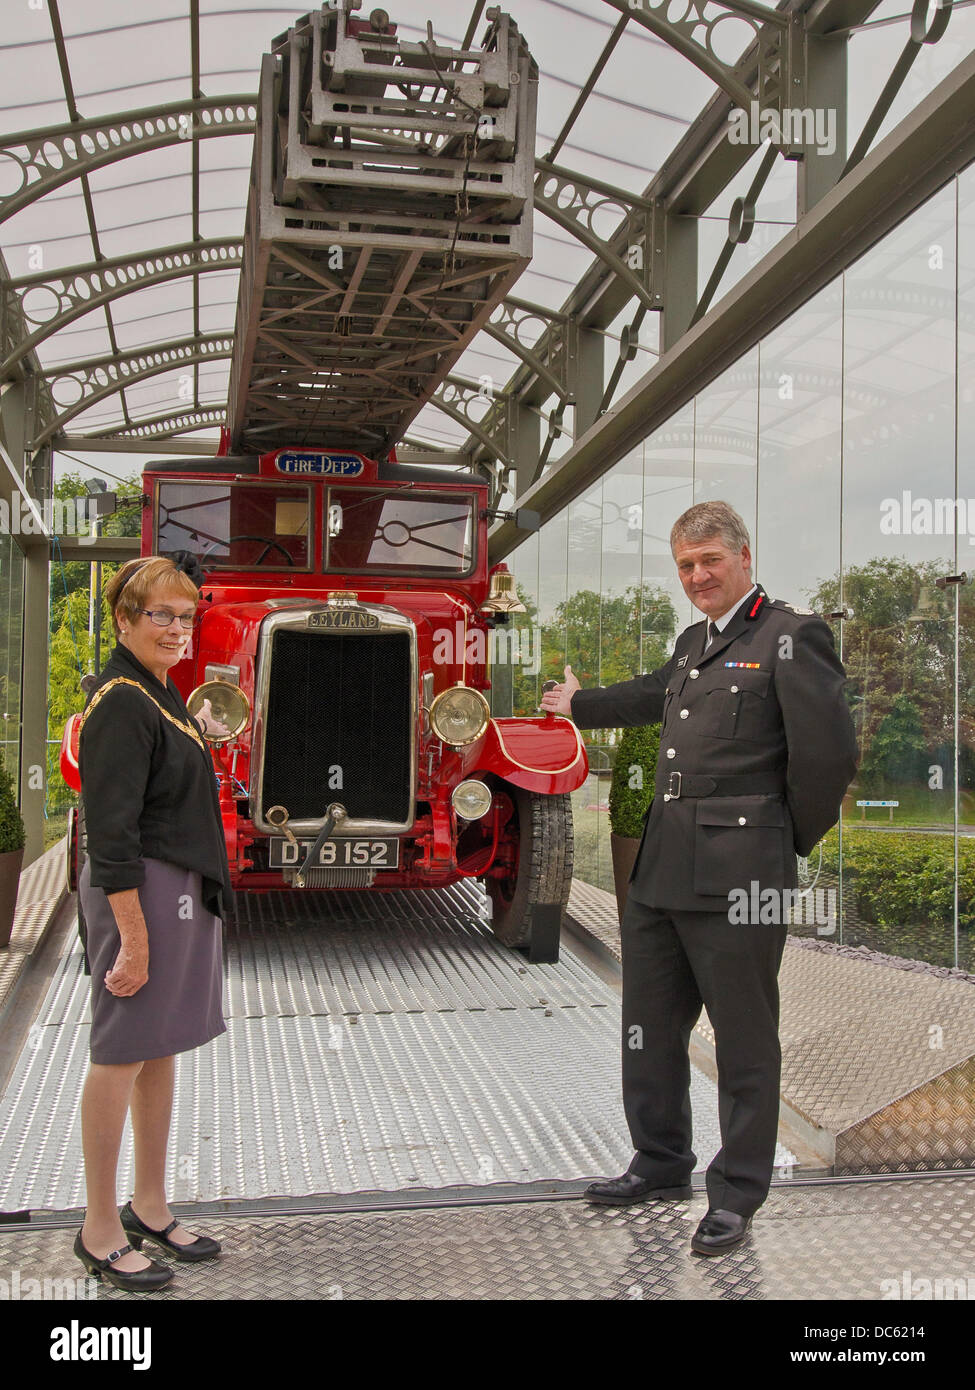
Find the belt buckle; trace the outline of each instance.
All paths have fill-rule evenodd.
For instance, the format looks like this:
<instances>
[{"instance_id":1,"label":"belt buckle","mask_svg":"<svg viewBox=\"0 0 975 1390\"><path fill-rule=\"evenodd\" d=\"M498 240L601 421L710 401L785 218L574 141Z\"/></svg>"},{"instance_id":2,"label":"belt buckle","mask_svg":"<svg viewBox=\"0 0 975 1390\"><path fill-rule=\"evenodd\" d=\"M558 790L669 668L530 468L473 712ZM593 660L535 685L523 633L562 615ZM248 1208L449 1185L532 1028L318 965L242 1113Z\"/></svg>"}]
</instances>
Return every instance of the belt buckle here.
<instances>
[{"instance_id":1,"label":"belt buckle","mask_svg":"<svg viewBox=\"0 0 975 1390\"><path fill-rule=\"evenodd\" d=\"M668 794L671 799L680 799L681 793L681 771L672 770L669 775L669 779ZM674 780L676 777L676 790Z\"/></svg>"}]
</instances>

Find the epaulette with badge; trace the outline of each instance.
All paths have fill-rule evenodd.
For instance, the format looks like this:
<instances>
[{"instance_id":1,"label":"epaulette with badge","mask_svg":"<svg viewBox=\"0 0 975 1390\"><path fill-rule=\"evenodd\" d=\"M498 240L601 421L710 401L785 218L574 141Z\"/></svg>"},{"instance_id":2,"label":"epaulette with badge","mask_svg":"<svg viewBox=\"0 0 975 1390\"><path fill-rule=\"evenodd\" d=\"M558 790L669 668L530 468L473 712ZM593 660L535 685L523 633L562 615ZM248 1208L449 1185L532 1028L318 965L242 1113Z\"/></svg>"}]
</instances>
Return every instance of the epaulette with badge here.
<instances>
[{"instance_id":1,"label":"epaulette with badge","mask_svg":"<svg viewBox=\"0 0 975 1390\"><path fill-rule=\"evenodd\" d=\"M784 609L798 616L817 616L814 611L808 608L793 605L781 600L774 600L775 607Z\"/></svg>"}]
</instances>

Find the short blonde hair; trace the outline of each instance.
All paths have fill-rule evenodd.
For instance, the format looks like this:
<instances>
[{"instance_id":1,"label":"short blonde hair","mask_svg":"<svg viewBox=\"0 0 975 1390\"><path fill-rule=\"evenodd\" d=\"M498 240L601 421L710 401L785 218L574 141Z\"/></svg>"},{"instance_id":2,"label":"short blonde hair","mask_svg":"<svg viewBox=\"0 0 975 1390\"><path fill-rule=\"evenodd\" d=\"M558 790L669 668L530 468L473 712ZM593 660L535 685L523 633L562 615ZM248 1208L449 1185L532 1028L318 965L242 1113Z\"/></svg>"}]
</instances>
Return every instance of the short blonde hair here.
<instances>
[{"instance_id":1,"label":"short blonde hair","mask_svg":"<svg viewBox=\"0 0 975 1390\"><path fill-rule=\"evenodd\" d=\"M173 594L199 601L199 590L188 574L177 566L169 556L153 556L138 558L125 563L105 585L104 596L110 610L116 638L120 635L118 620L119 613L131 622L135 622L143 610L151 592L158 587Z\"/></svg>"}]
</instances>

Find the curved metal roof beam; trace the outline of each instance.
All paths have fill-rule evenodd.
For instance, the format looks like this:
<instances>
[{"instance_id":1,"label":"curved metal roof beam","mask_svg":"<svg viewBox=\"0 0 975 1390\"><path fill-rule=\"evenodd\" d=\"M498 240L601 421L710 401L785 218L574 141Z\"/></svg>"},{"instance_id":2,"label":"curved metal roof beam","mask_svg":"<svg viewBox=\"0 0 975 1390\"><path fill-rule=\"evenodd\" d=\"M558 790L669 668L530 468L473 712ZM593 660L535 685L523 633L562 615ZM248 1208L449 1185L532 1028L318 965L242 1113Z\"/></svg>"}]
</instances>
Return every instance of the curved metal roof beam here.
<instances>
[{"instance_id":1,"label":"curved metal roof beam","mask_svg":"<svg viewBox=\"0 0 975 1390\"><path fill-rule=\"evenodd\" d=\"M8 190L0 198L0 223L50 192L84 174L129 156L185 142L227 134L253 134L256 126L256 97L252 94L178 102L113 115L27 131L3 137L0 147L0 186Z\"/></svg>"},{"instance_id":2,"label":"curved metal roof beam","mask_svg":"<svg viewBox=\"0 0 975 1390\"><path fill-rule=\"evenodd\" d=\"M233 344L233 334L213 334L195 338L182 339L121 355L112 355L61 365L42 374L61 413L43 428L29 446L35 451L64 430L66 424L94 404L137 383L171 370L231 356Z\"/></svg>"},{"instance_id":3,"label":"curved metal roof beam","mask_svg":"<svg viewBox=\"0 0 975 1390\"><path fill-rule=\"evenodd\" d=\"M11 369L41 343L52 337L68 324L96 309L137 290L186 276L196 276L209 271L240 269L242 240L238 238L183 243L132 255L96 261L0 282L0 291L7 296L19 294L19 305L26 327L32 331L14 347L0 364L0 377L5 377Z\"/></svg>"}]
</instances>

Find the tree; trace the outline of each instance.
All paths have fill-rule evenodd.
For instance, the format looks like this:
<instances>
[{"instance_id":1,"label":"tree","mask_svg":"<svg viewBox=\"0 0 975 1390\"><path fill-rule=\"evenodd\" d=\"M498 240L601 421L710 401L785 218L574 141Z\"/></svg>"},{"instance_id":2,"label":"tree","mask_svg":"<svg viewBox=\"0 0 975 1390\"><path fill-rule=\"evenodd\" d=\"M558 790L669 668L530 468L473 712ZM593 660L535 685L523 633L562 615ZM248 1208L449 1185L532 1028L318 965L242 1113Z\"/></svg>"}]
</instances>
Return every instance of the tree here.
<instances>
[{"instance_id":1,"label":"tree","mask_svg":"<svg viewBox=\"0 0 975 1390\"><path fill-rule=\"evenodd\" d=\"M84 707L85 697L79 685L81 676L90 669L94 645L89 636L89 600L91 580L91 560L63 561L55 543L51 567L47 781L49 810L74 799L60 775L59 748L64 726L69 716ZM141 528L141 478L135 477L114 484L120 507L116 512L102 521L99 529L102 535L138 536ZM54 497L61 500L88 496L81 473L67 473L54 484ZM101 653L104 660L115 644L114 629L105 603L100 616ZM119 566L113 563L102 563L102 587Z\"/></svg>"},{"instance_id":2,"label":"tree","mask_svg":"<svg viewBox=\"0 0 975 1390\"><path fill-rule=\"evenodd\" d=\"M905 755L910 743L912 765L921 766L914 755L953 740L954 628L954 598L951 591L938 589L934 583L944 568L933 561L914 565L899 558L876 558L843 573L843 605L854 613L843 625L843 659L848 678L847 695L853 709L864 771L891 777L893 750L898 741ZM822 581L810 600L815 612L836 612L840 606L840 578ZM975 656L972 615L963 610L960 637L961 651ZM871 749L883 726L885 735L874 759Z\"/></svg>"},{"instance_id":3,"label":"tree","mask_svg":"<svg viewBox=\"0 0 975 1390\"><path fill-rule=\"evenodd\" d=\"M579 590L557 606L551 623L543 629L543 678L563 679L563 666L568 663L584 686L598 683L606 685L630 678L664 663L674 632L677 616L667 590L649 584L628 586L621 594L601 594L593 590ZM562 633L566 634L565 661L561 663Z\"/></svg>"}]
</instances>

